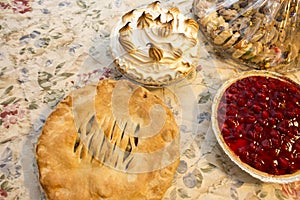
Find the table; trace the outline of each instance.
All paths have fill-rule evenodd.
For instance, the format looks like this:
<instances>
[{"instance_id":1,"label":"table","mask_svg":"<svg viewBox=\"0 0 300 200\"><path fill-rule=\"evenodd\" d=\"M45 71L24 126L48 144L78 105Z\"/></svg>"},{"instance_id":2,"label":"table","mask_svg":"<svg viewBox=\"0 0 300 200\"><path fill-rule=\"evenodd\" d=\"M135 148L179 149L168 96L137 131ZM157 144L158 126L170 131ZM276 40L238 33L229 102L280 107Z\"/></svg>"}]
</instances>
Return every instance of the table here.
<instances>
[{"instance_id":1,"label":"table","mask_svg":"<svg viewBox=\"0 0 300 200\"><path fill-rule=\"evenodd\" d=\"M57 103L71 91L102 79L111 78L118 79L122 77L113 67L109 47L110 31L121 15L130 9L152 2L148 0L139 1L119 0L96 1L92 0L0 0L0 200L9 199L46 199L38 180L38 172L35 159L35 144L45 121ZM213 51L200 34L201 53L195 76L189 80L187 86L190 90L191 101L197 104L197 112L194 119L197 125L196 129L181 124L181 134L192 133L193 139L182 150L181 161L176 173L174 182L165 195L165 200L186 199L242 199L252 200L261 199L300 199L300 182L281 184L263 183L244 172L231 162L221 150L212 132L210 125L211 105L214 94L224 81L238 73L239 69L215 56ZM162 0L162 4L178 6L184 14L191 15L192 1L184 0ZM300 83L300 72L292 72L285 75Z\"/></svg>"}]
</instances>

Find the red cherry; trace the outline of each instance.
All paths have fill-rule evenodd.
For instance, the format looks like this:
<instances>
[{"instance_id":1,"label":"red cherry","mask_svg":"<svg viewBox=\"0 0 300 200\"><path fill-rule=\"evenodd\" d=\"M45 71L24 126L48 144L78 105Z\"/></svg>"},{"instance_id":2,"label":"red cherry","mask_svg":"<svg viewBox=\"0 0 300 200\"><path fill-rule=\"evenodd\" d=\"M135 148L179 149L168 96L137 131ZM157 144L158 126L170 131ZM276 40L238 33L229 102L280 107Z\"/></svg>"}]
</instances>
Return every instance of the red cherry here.
<instances>
[{"instance_id":1,"label":"red cherry","mask_svg":"<svg viewBox=\"0 0 300 200\"><path fill-rule=\"evenodd\" d=\"M253 166L257 169L261 171L265 171L265 167L264 166L263 161L259 160L255 160L253 163Z\"/></svg>"},{"instance_id":2,"label":"red cherry","mask_svg":"<svg viewBox=\"0 0 300 200\"><path fill-rule=\"evenodd\" d=\"M258 118L258 123L263 126L267 126L265 125L268 124L268 120L266 119Z\"/></svg>"},{"instance_id":3,"label":"red cherry","mask_svg":"<svg viewBox=\"0 0 300 200\"><path fill-rule=\"evenodd\" d=\"M299 127L295 126L291 126L293 127L290 127L290 129L294 136L300 136L300 132ZM299 122L298 124L300 124ZM300 142L300 141L299 140L299 142Z\"/></svg>"},{"instance_id":4,"label":"red cherry","mask_svg":"<svg viewBox=\"0 0 300 200\"><path fill-rule=\"evenodd\" d=\"M280 134L276 129L272 129L270 132L270 136L273 138L279 138Z\"/></svg>"},{"instance_id":5,"label":"red cherry","mask_svg":"<svg viewBox=\"0 0 300 200\"><path fill-rule=\"evenodd\" d=\"M289 110L285 112L286 116L292 119L296 117L297 116L295 112L291 110Z\"/></svg>"},{"instance_id":6,"label":"red cherry","mask_svg":"<svg viewBox=\"0 0 300 200\"><path fill-rule=\"evenodd\" d=\"M277 120L274 118L269 118L268 120L269 124L273 126L277 124Z\"/></svg>"},{"instance_id":7,"label":"red cherry","mask_svg":"<svg viewBox=\"0 0 300 200\"><path fill-rule=\"evenodd\" d=\"M223 136L226 137L231 135L231 133L229 129L227 128L223 128L222 131L221 131Z\"/></svg>"},{"instance_id":8,"label":"red cherry","mask_svg":"<svg viewBox=\"0 0 300 200\"><path fill-rule=\"evenodd\" d=\"M240 90L245 90L246 84L246 82L244 81L238 81L237 80L236 85Z\"/></svg>"},{"instance_id":9,"label":"red cherry","mask_svg":"<svg viewBox=\"0 0 300 200\"><path fill-rule=\"evenodd\" d=\"M280 139L278 138L271 138L271 143L273 148L277 148L281 143Z\"/></svg>"},{"instance_id":10,"label":"red cherry","mask_svg":"<svg viewBox=\"0 0 300 200\"><path fill-rule=\"evenodd\" d=\"M290 154L291 154L292 146L290 142L286 142L283 138L282 143L280 150L280 154L284 156L285 157L291 157Z\"/></svg>"},{"instance_id":11,"label":"red cherry","mask_svg":"<svg viewBox=\"0 0 300 200\"><path fill-rule=\"evenodd\" d=\"M235 127L237 125L237 121L236 123L235 118L231 117L229 119L228 117L225 121L225 124L229 125L227 126L232 128Z\"/></svg>"},{"instance_id":12,"label":"red cherry","mask_svg":"<svg viewBox=\"0 0 300 200\"><path fill-rule=\"evenodd\" d=\"M241 107L245 105L247 101L246 100L245 98L239 98L237 101L238 106L242 106Z\"/></svg>"},{"instance_id":13,"label":"red cherry","mask_svg":"<svg viewBox=\"0 0 300 200\"><path fill-rule=\"evenodd\" d=\"M274 82L269 82L268 85L269 90L273 90L276 89L277 86L276 85Z\"/></svg>"},{"instance_id":14,"label":"red cherry","mask_svg":"<svg viewBox=\"0 0 300 200\"><path fill-rule=\"evenodd\" d=\"M254 76L251 76L247 78L248 80L251 84L255 84L257 81L258 77Z\"/></svg>"},{"instance_id":15,"label":"red cherry","mask_svg":"<svg viewBox=\"0 0 300 200\"><path fill-rule=\"evenodd\" d=\"M278 99L282 101L286 99L287 96L286 93L282 92L278 92L277 97Z\"/></svg>"},{"instance_id":16,"label":"red cherry","mask_svg":"<svg viewBox=\"0 0 300 200\"><path fill-rule=\"evenodd\" d=\"M271 144L269 140L267 139L266 139L261 142L261 143L264 149L268 149L267 150L271 148Z\"/></svg>"},{"instance_id":17,"label":"red cherry","mask_svg":"<svg viewBox=\"0 0 300 200\"><path fill-rule=\"evenodd\" d=\"M227 110L226 113L227 116L236 116L238 112L237 109L231 108Z\"/></svg>"},{"instance_id":18,"label":"red cherry","mask_svg":"<svg viewBox=\"0 0 300 200\"><path fill-rule=\"evenodd\" d=\"M259 133L261 133L263 131L263 127L261 125L257 124L255 124L254 127L255 131Z\"/></svg>"},{"instance_id":19,"label":"red cherry","mask_svg":"<svg viewBox=\"0 0 300 200\"><path fill-rule=\"evenodd\" d=\"M235 94L239 93L239 91L237 87L233 86L229 88L228 92L231 94Z\"/></svg>"},{"instance_id":20,"label":"red cherry","mask_svg":"<svg viewBox=\"0 0 300 200\"><path fill-rule=\"evenodd\" d=\"M237 99L238 101L238 96L233 94L228 94L226 97L226 102L229 103L236 103Z\"/></svg>"},{"instance_id":21,"label":"red cherry","mask_svg":"<svg viewBox=\"0 0 300 200\"><path fill-rule=\"evenodd\" d=\"M248 115L246 118L246 122L249 123L254 123L256 121L256 117L252 115Z\"/></svg>"},{"instance_id":22,"label":"red cherry","mask_svg":"<svg viewBox=\"0 0 300 200\"><path fill-rule=\"evenodd\" d=\"M251 130L247 132L247 136L251 139L255 141L257 141L259 139L260 135L259 133Z\"/></svg>"},{"instance_id":23,"label":"red cherry","mask_svg":"<svg viewBox=\"0 0 300 200\"><path fill-rule=\"evenodd\" d=\"M260 113L262 109L261 106L257 105L253 105L253 107L252 108L255 113Z\"/></svg>"},{"instance_id":24,"label":"red cherry","mask_svg":"<svg viewBox=\"0 0 300 200\"><path fill-rule=\"evenodd\" d=\"M252 141L249 145L249 150L252 150L250 151L255 152L256 151L258 146L253 142Z\"/></svg>"},{"instance_id":25,"label":"red cherry","mask_svg":"<svg viewBox=\"0 0 300 200\"><path fill-rule=\"evenodd\" d=\"M235 137L231 135L227 136L224 136L224 140L230 147L232 142L233 141L235 140Z\"/></svg>"},{"instance_id":26,"label":"red cherry","mask_svg":"<svg viewBox=\"0 0 300 200\"><path fill-rule=\"evenodd\" d=\"M276 168L275 168L273 172L272 170L272 174L277 175L281 175L286 174L286 171L284 169Z\"/></svg>"},{"instance_id":27,"label":"red cherry","mask_svg":"<svg viewBox=\"0 0 300 200\"><path fill-rule=\"evenodd\" d=\"M258 99L265 100L267 96L266 95L265 93L260 92L259 93L258 92L256 96Z\"/></svg>"},{"instance_id":28,"label":"red cherry","mask_svg":"<svg viewBox=\"0 0 300 200\"><path fill-rule=\"evenodd\" d=\"M294 143L293 148L294 152L295 150L295 153L300 153L300 139L299 139Z\"/></svg>"},{"instance_id":29,"label":"red cherry","mask_svg":"<svg viewBox=\"0 0 300 200\"><path fill-rule=\"evenodd\" d=\"M279 167L282 169L287 169L289 166L289 160L288 159L283 157L279 157L278 160Z\"/></svg>"},{"instance_id":30,"label":"red cherry","mask_svg":"<svg viewBox=\"0 0 300 200\"><path fill-rule=\"evenodd\" d=\"M245 117L241 116L238 118L238 122L241 124L243 124L245 121Z\"/></svg>"},{"instance_id":31,"label":"red cherry","mask_svg":"<svg viewBox=\"0 0 300 200\"><path fill-rule=\"evenodd\" d=\"M298 169L297 164L295 162L291 162L293 163L290 163L288 170L289 170L289 173L293 173L297 171Z\"/></svg>"},{"instance_id":32,"label":"red cherry","mask_svg":"<svg viewBox=\"0 0 300 200\"><path fill-rule=\"evenodd\" d=\"M282 112L278 111L276 113L275 111L274 117L278 119L279 120L283 120L284 118L284 116Z\"/></svg>"},{"instance_id":33,"label":"red cherry","mask_svg":"<svg viewBox=\"0 0 300 200\"><path fill-rule=\"evenodd\" d=\"M274 108L278 108L279 103L275 100L272 99L269 101L270 107L274 109Z\"/></svg>"},{"instance_id":34,"label":"red cherry","mask_svg":"<svg viewBox=\"0 0 300 200\"><path fill-rule=\"evenodd\" d=\"M254 87L251 87L250 90L253 94L257 94L258 93L258 89Z\"/></svg>"},{"instance_id":35,"label":"red cherry","mask_svg":"<svg viewBox=\"0 0 300 200\"><path fill-rule=\"evenodd\" d=\"M254 96L254 95L251 91L247 91L246 89L245 93L244 93L246 98L248 99L252 99Z\"/></svg>"},{"instance_id":36,"label":"red cherry","mask_svg":"<svg viewBox=\"0 0 300 200\"><path fill-rule=\"evenodd\" d=\"M263 119L267 119L269 116L269 115L268 111L264 110L264 112L263 110L261 115Z\"/></svg>"}]
</instances>

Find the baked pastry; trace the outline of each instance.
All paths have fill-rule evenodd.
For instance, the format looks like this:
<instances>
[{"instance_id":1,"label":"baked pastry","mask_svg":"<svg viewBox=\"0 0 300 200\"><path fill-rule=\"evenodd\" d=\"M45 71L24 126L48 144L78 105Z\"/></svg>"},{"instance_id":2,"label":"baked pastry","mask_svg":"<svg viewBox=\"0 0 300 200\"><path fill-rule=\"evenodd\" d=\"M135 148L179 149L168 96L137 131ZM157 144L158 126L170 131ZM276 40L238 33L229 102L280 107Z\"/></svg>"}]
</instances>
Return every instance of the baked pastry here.
<instances>
[{"instance_id":1,"label":"baked pastry","mask_svg":"<svg viewBox=\"0 0 300 200\"><path fill-rule=\"evenodd\" d=\"M219 142L229 157L241 167L255 177L268 182L277 182L282 183L300 180L300 141L299 136L300 114L300 85L281 75L264 71L252 71L241 74L237 77L230 80L223 85L217 93L214 100L212 117L213 129Z\"/></svg>"},{"instance_id":2,"label":"baked pastry","mask_svg":"<svg viewBox=\"0 0 300 200\"><path fill-rule=\"evenodd\" d=\"M259 69L293 70L296 67L299 60L299 46L300 30L297 22L299 14L297 2L291 1L281 1L277 0L265 1L258 1L254 0L248 1L241 0L237 1L216 1L196 0L194 3L194 11L200 25L200 29L216 49L227 54L229 58L243 63L254 68Z\"/></svg>"},{"instance_id":3,"label":"baked pastry","mask_svg":"<svg viewBox=\"0 0 300 200\"><path fill-rule=\"evenodd\" d=\"M123 75L139 83L149 86L160 86L173 83L185 77L194 70L199 56L198 33L198 25L196 21L181 14L178 8L174 7L168 9L160 7L160 2L156 1L143 8L134 9L124 14L119 22L112 31L111 46L112 55L115 61L116 66Z\"/></svg>"},{"instance_id":4,"label":"baked pastry","mask_svg":"<svg viewBox=\"0 0 300 200\"><path fill-rule=\"evenodd\" d=\"M69 199L75 200L92 199L109 199L154 200L162 199L164 194L172 182L174 174L179 162L179 130L176 124L171 111L160 99L145 89L126 81L103 80L96 85L88 85L81 89L74 91L62 101L47 119L37 143L36 157L39 170L39 179L48 199L64 200Z\"/></svg>"}]
</instances>

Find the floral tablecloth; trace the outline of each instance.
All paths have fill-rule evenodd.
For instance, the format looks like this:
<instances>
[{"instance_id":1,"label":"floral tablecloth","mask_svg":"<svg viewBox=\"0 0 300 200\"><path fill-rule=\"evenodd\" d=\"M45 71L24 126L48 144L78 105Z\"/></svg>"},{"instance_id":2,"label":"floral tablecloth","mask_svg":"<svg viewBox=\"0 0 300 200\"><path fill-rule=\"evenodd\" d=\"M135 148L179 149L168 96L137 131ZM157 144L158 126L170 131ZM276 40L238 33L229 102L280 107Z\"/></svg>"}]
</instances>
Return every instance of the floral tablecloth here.
<instances>
[{"instance_id":1,"label":"floral tablecloth","mask_svg":"<svg viewBox=\"0 0 300 200\"><path fill-rule=\"evenodd\" d=\"M123 77L113 68L109 47L111 29L125 11L152 2L148 0L109 0L103 1L83 0L0 0L0 200L9 199L33 200L44 199L45 196L38 180L38 172L35 159L35 144L45 121L58 102L62 99L71 91L92 82L108 78L118 79ZM182 149L181 160L172 186L167 192L164 199L168 200L183 199L248 199L277 199L281 200L290 199L300 199L300 182L285 184L279 184L263 183L244 172L232 163L224 154L217 143L210 126L211 105L212 99L216 91L224 81L238 73L238 69L216 57L214 53L199 33L201 49L201 55L195 74L185 83L181 83L180 87L188 87L188 99L183 100L185 105L189 105L189 100L196 103L197 112L191 115L193 124L190 128L183 122L180 126L181 134L190 134L191 138ZM192 0L162 0L163 4L179 7L182 12L191 16ZM300 83L300 72L294 72L285 74ZM172 101L168 96L163 99L172 106ZM185 113L184 118L189 114Z\"/></svg>"}]
</instances>

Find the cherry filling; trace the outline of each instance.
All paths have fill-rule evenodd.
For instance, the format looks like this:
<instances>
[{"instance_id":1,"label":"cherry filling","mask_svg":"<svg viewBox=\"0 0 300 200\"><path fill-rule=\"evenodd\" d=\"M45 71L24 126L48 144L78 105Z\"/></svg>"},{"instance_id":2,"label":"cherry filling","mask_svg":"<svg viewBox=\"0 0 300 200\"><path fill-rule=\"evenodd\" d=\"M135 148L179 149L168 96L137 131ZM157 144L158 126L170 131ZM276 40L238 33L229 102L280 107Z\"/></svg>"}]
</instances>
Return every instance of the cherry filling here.
<instances>
[{"instance_id":1,"label":"cherry filling","mask_svg":"<svg viewBox=\"0 0 300 200\"><path fill-rule=\"evenodd\" d=\"M290 174L300 169L300 87L296 84L291 82L270 77L258 76L251 76L239 80L228 87L224 93L219 104L217 117L220 130L226 143L233 152L244 162L256 169L267 173L277 175Z\"/></svg>"}]
</instances>

